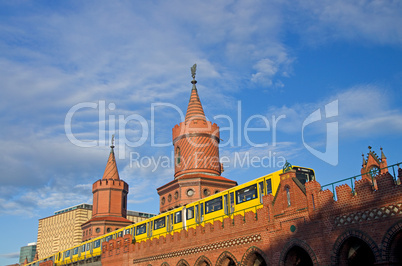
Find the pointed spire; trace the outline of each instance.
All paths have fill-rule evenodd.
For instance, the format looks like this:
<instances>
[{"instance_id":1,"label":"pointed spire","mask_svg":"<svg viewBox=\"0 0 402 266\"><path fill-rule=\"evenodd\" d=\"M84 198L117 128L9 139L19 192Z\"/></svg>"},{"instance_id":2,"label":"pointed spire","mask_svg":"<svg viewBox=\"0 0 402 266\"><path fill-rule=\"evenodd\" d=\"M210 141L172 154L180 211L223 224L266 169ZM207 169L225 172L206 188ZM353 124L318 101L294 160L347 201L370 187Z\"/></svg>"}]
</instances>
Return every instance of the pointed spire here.
<instances>
[{"instance_id":1,"label":"pointed spire","mask_svg":"<svg viewBox=\"0 0 402 266\"><path fill-rule=\"evenodd\" d=\"M381 147L380 146L381 154L381 159L386 159L386 158L383 152L383 148Z\"/></svg>"},{"instance_id":2,"label":"pointed spire","mask_svg":"<svg viewBox=\"0 0 402 266\"><path fill-rule=\"evenodd\" d=\"M366 161L364 157L364 155L362 152L363 161L362 166L365 166L366 165Z\"/></svg>"},{"instance_id":3,"label":"pointed spire","mask_svg":"<svg viewBox=\"0 0 402 266\"><path fill-rule=\"evenodd\" d=\"M198 93L196 86L197 81L195 79L196 69L196 65L195 63L191 69L191 71L193 79L191 82L193 85L189 102L185 119L185 124L192 120L199 120L206 121L206 120L202 105L199 98Z\"/></svg>"},{"instance_id":4,"label":"pointed spire","mask_svg":"<svg viewBox=\"0 0 402 266\"><path fill-rule=\"evenodd\" d=\"M112 135L112 139L111 141L112 145L110 146L111 148L110 154L108 159L107 164L105 169L104 174L102 179L109 179L120 180L116 163L114 152L114 135Z\"/></svg>"},{"instance_id":5,"label":"pointed spire","mask_svg":"<svg viewBox=\"0 0 402 266\"><path fill-rule=\"evenodd\" d=\"M29 263L27 257L26 257L23 263L23 265L25 265Z\"/></svg>"}]
</instances>

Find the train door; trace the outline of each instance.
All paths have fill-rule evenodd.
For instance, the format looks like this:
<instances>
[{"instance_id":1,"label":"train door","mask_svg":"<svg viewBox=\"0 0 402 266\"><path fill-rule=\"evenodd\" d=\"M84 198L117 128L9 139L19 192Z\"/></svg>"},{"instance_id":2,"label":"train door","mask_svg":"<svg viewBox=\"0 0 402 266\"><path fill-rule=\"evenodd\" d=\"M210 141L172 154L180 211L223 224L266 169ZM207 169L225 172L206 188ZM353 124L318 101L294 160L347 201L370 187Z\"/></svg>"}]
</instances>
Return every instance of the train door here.
<instances>
[{"instance_id":1,"label":"train door","mask_svg":"<svg viewBox=\"0 0 402 266\"><path fill-rule=\"evenodd\" d=\"M152 229L153 229L152 227L153 221L149 221L151 222L147 222L147 236L148 238L152 237Z\"/></svg>"},{"instance_id":2,"label":"train door","mask_svg":"<svg viewBox=\"0 0 402 266\"><path fill-rule=\"evenodd\" d=\"M203 222L204 218L204 203L200 203L200 204L195 205L195 219L197 224L199 224Z\"/></svg>"},{"instance_id":3,"label":"train door","mask_svg":"<svg viewBox=\"0 0 402 266\"><path fill-rule=\"evenodd\" d=\"M235 199L234 192L231 192L230 195L230 204L229 208L230 214L231 215L234 213L235 209Z\"/></svg>"},{"instance_id":4,"label":"train door","mask_svg":"<svg viewBox=\"0 0 402 266\"><path fill-rule=\"evenodd\" d=\"M173 217L173 213L169 215L167 215L167 226L166 228L167 232L171 232L173 229L174 222Z\"/></svg>"},{"instance_id":5,"label":"train door","mask_svg":"<svg viewBox=\"0 0 402 266\"><path fill-rule=\"evenodd\" d=\"M230 215L230 207L229 198L229 194L225 194L224 197L224 211L225 215Z\"/></svg>"},{"instance_id":6,"label":"train door","mask_svg":"<svg viewBox=\"0 0 402 266\"><path fill-rule=\"evenodd\" d=\"M259 193L260 203L263 203L264 190L264 186L263 181L262 181L258 183L259 185L258 184L259 189Z\"/></svg>"},{"instance_id":7,"label":"train door","mask_svg":"<svg viewBox=\"0 0 402 266\"><path fill-rule=\"evenodd\" d=\"M183 207L182 212L182 225L183 229L187 229L186 226L186 222L187 218L186 213L186 207Z\"/></svg>"}]
</instances>

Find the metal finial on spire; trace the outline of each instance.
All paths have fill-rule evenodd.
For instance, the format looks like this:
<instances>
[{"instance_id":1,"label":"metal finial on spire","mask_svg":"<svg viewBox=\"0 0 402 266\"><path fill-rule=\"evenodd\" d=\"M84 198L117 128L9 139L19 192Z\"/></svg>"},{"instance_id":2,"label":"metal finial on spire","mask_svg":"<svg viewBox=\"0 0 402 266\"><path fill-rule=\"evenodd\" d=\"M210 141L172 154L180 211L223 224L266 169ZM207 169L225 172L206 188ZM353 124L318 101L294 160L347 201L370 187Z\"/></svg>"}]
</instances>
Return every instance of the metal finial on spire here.
<instances>
[{"instance_id":1,"label":"metal finial on spire","mask_svg":"<svg viewBox=\"0 0 402 266\"><path fill-rule=\"evenodd\" d=\"M193 80L191 82L192 84L196 84L197 82L195 79L196 74L196 70L197 64L194 64L191 68L191 72Z\"/></svg>"},{"instance_id":2,"label":"metal finial on spire","mask_svg":"<svg viewBox=\"0 0 402 266\"><path fill-rule=\"evenodd\" d=\"M368 147L370 152L371 152L371 148L373 147L369 146Z\"/></svg>"},{"instance_id":3,"label":"metal finial on spire","mask_svg":"<svg viewBox=\"0 0 402 266\"><path fill-rule=\"evenodd\" d=\"M113 149L115 147L114 144L114 133L112 136L111 142L111 146L109 146Z\"/></svg>"}]
</instances>

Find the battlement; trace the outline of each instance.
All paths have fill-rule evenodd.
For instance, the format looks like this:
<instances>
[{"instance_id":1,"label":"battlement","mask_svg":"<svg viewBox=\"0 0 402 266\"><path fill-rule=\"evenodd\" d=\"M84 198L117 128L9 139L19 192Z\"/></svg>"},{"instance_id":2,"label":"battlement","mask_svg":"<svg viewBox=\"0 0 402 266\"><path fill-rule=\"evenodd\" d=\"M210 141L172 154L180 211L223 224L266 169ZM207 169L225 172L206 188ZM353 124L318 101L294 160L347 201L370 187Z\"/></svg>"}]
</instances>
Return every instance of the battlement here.
<instances>
[{"instance_id":1,"label":"battlement","mask_svg":"<svg viewBox=\"0 0 402 266\"><path fill-rule=\"evenodd\" d=\"M141 242L132 241L132 236L128 235L102 244L102 265L122 265L127 262L142 265L168 263L175 266L184 255L191 266L204 254L213 262L218 260L228 250L233 253L235 257L245 260L249 251L256 247L266 252L267 260L274 264L278 264L281 259L282 249L286 250L287 242L293 239L303 239L299 244L305 249L314 250L314 258L324 264L330 264L331 252L321 246L332 247L336 246L335 239L350 226L354 226L358 223L369 232L378 232L377 223L386 225L384 230L402 218L402 186L397 184L394 177L388 172L375 176L376 189L370 180L363 178L354 182L354 187L344 184L335 187L336 195L328 189L321 191L321 185L316 181L307 182L303 190L294 178L294 173L290 172L281 175L281 185L275 197L268 195L263 197L263 204L258 208L250 209L230 217L209 221L202 225L168 235ZM382 241L384 232L375 237L376 241ZM327 237L321 238L324 231ZM402 176L402 170L397 172Z\"/></svg>"},{"instance_id":2,"label":"battlement","mask_svg":"<svg viewBox=\"0 0 402 266\"><path fill-rule=\"evenodd\" d=\"M207 134L213 136L219 140L220 136L219 130L219 126L215 123L212 124L210 121L194 120L190 120L186 125L185 122L181 122L179 125L175 125L172 130L172 135L174 143L175 142L177 138L185 135L198 134Z\"/></svg>"},{"instance_id":3,"label":"battlement","mask_svg":"<svg viewBox=\"0 0 402 266\"><path fill-rule=\"evenodd\" d=\"M94 192L98 190L107 189L117 189L126 191L128 194L129 188L128 184L124 181L123 180L107 179L100 179L93 183L93 186L92 191Z\"/></svg>"}]
</instances>

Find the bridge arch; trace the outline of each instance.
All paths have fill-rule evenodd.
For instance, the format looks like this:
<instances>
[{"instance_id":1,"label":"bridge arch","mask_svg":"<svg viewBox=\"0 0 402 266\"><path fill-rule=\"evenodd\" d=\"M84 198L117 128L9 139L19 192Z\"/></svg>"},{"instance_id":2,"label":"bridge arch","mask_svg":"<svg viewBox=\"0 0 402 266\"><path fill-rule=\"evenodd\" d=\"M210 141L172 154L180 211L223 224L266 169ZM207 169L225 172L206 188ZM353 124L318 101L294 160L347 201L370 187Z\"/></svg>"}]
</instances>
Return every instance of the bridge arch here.
<instances>
[{"instance_id":1,"label":"bridge arch","mask_svg":"<svg viewBox=\"0 0 402 266\"><path fill-rule=\"evenodd\" d=\"M305 242L301 240L297 239L293 239L286 243L281 253L280 260L280 266L295 265L318 265L318 261L316 256L314 252L310 246Z\"/></svg>"},{"instance_id":2,"label":"bridge arch","mask_svg":"<svg viewBox=\"0 0 402 266\"><path fill-rule=\"evenodd\" d=\"M177 266L190 266L190 265L185 259L181 259L176 265Z\"/></svg>"},{"instance_id":3,"label":"bridge arch","mask_svg":"<svg viewBox=\"0 0 402 266\"><path fill-rule=\"evenodd\" d=\"M331 258L331 265L372 265L376 262L378 262L381 260L380 255L380 251L377 245L370 236L363 232L359 230L347 230L341 235L337 238L334 245Z\"/></svg>"},{"instance_id":4,"label":"bridge arch","mask_svg":"<svg viewBox=\"0 0 402 266\"><path fill-rule=\"evenodd\" d=\"M200 256L197 260L194 265L197 266L212 266L212 265L211 261L205 256L203 255L201 256Z\"/></svg>"},{"instance_id":5,"label":"bridge arch","mask_svg":"<svg viewBox=\"0 0 402 266\"><path fill-rule=\"evenodd\" d=\"M238 263L234 255L231 253L227 251L224 251L218 258L216 262L216 266L234 266L238 264Z\"/></svg>"},{"instance_id":6,"label":"bridge arch","mask_svg":"<svg viewBox=\"0 0 402 266\"><path fill-rule=\"evenodd\" d=\"M398 221L389 228L385 234L382 240L382 260L386 262L392 262L396 264L402 264L402 253L399 251L402 250L402 221Z\"/></svg>"},{"instance_id":7,"label":"bridge arch","mask_svg":"<svg viewBox=\"0 0 402 266\"><path fill-rule=\"evenodd\" d=\"M252 246L246 251L242 258L242 260L241 265L246 266L267 266L268 264L268 259L265 253L260 249L258 247Z\"/></svg>"}]
</instances>

